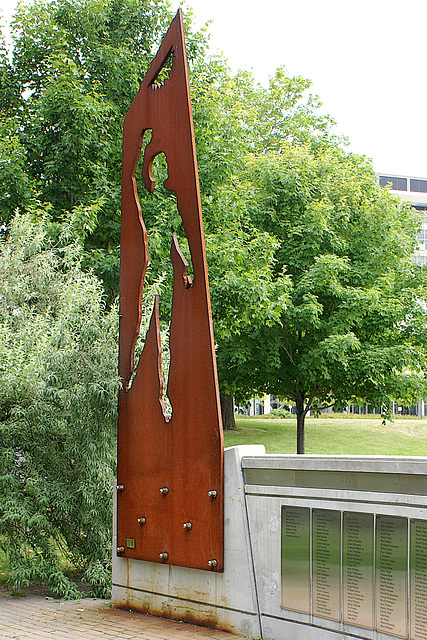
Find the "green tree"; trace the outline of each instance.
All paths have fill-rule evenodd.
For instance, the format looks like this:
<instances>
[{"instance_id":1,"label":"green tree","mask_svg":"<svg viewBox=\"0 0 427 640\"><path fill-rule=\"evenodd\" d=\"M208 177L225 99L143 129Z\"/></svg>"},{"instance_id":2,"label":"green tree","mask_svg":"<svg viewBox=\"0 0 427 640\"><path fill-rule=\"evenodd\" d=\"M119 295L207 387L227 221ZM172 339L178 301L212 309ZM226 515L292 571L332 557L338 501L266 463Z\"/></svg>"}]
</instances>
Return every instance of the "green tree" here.
<instances>
[{"instance_id":1,"label":"green tree","mask_svg":"<svg viewBox=\"0 0 427 640\"><path fill-rule=\"evenodd\" d=\"M42 201L53 205L49 213L55 221L62 221L76 206L96 212L86 227L84 266L92 267L101 278L111 300L117 294L120 224L121 126L125 115L157 47L172 17L167 0L110 0L102 3L98 0L36 0L32 5L20 5L12 23L14 43L11 62L0 56L0 99L6 115L4 128L16 134L17 157L16 186L30 185L30 194L37 192ZM310 82L299 77L289 78L283 69L278 71L267 90L257 85L249 73L240 72L233 78L223 58L207 58L207 36L205 30L194 31L191 24L191 11L186 11L186 33L202 194L206 218L216 189L230 179L238 166L244 167L246 153L276 144L279 124L282 136L297 141L330 139L330 118L321 115L315 98L306 95ZM152 232L153 275L159 271L156 265L164 260L163 242L159 238L164 226L179 227L171 194L158 194L154 212L151 198L140 187L139 192L144 218ZM0 218L7 221L18 201L25 206L22 194L0 203Z\"/></svg>"},{"instance_id":2,"label":"green tree","mask_svg":"<svg viewBox=\"0 0 427 640\"><path fill-rule=\"evenodd\" d=\"M0 31L0 225L12 215L16 207L28 205L33 193L32 185L28 175L26 164L26 151L20 140L20 119L16 111L17 106L20 101L16 80L12 67L8 59L4 38Z\"/></svg>"},{"instance_id":3,"label":"green tree","mask_svg":"<svg viewBox=\"0 0 427 640\"><path fill-rule=\"evenodd\" d=\"M71 597L78 595L75 585L64 573L64 558L75 566L97 595L107 595L110 586L112 489L115 476L116 403L119 381L116 373L118 319L117 308L106 313L101 284L95 277L81 271L81 247L73 241L59 250L49 240L49 217L40 210L11 219L9 237L3 231L0 243L0 544L9 559L11 581L17 588L39 579L62 596Z\"/></svg>"},{"instance_id":4,"label":"green tree","mask_svg":"<svg viewBox=\"0 0 427 640\"><path fill-rule=\"evenodd\" d=\"M227 363L228 377L243 389L277 393L295 403L297 414L297 452L304 453L304 422L307 412L360 399L389 407L391 397L416 399L425 388L425 349L421 336L425 336L426 308L421 301L426 299L424 271L410 260L416 245L416 231L420 224L419 215L376 184L375 174L366 159L347 153L335 145L314 150L306 147L282 142L278 150L251 157L246 173L236 183L236 197L240 202L242 220L270 239L272 270L258 270L258 292L267 284L275 285L285 298L268 323L247 307L254 321L246 326L241 323L245 305L231 294L227 302L228 318L238 318L230 326L244 328L229 340L220 332L218 359ZM266 296L274 304L278 292ZM214 301L219 281L213 284ZM217 241L220 247L223 241L219 235Z\"/></svg>"},{"instance_id":5,"label":"green tree","mask_svg":"<svg viewBox=\"0 0 427 640\"><path fill-rule=\"evenodd\" d=\"M0 90L1 106L5 107L1 119L5 128L16 134L16 154L21 153L14 163L25 177L42 202L51 204L49 215L59 223L68 217L74 207L96 207L97 213L84 237L86 251L83 260L85 267L93 267L103 280L105 289L112 300L117 292L119 254L120 216L121 142L122 122L157 47L173 16L167 0L109 0L105 3L98 0L37 0L31 5L19 5L12 24L13 35L12 62L4 55L0 55L0 78L5 81ZM25 202L12 193L9 199L0 201L0 220L8 220L17 200L25 207ZM189 34L190 54L196 56L202 36ZM20 185L19 174L14 181Z\"/></svg>"}]
</instances>

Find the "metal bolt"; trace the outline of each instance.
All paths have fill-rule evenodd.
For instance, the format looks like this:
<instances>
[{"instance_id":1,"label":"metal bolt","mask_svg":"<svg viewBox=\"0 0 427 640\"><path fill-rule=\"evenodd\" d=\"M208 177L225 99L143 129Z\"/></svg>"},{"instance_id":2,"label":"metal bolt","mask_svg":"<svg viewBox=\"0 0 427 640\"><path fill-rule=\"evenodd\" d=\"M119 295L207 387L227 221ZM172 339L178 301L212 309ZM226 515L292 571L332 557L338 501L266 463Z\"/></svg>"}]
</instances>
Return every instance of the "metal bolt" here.
<instances>
[{"instance_id":1,"label":"metal bolt","mask_svg":"<svg viewBox=\"0 0 427 640\"><path fill-rule=\"evenodd\" d=\"M209 490L208 492L208 496L214 498L218 497L217 496L217 491L215 490Z\"/></svg>"},{"instance_id":2,"label":"metal bolt","mask_svg":"<svg viewBox=\"0 0 427 640\"><path fill-rule=\"evenodd\" d=\"M118 555L120 555L125 553L125 547L123 546L118 546L116 550Z\"/></svg>"},{"instance_id":3,"label":"metal bolt","mask_svg":"<svg viewBox=\"0 0 427 640\"><path fill-rule=\"evenodd\" d=\"M142 525L144 525L146 523L146 519L145 517L141 517L137 519L137 522Z\"/></svg>"},{"instance_id":4,"label":"metal bolt","mask_svg":"<svg viewBox=\"0 0 427 640\"><path fill-rule=\"evenodd\" d=\"M163 552L159 554L159 558L162 559L167 560L168 558L168 554L167 552Z\"/></svg>"},{"instance_id":5,"label":"metal bolt","mask_svg":"<svg viewBox=\"0 0 427 640\"><path fill-rule=\"evenodd\" d=\"M189 530L192 528L192 524L191 522L187 522L183 524L183 528Z\"/></svg>"},{"instance_id":6,"label":"metal bolt","mask_svg":"<svg viewBox=\"0 0 427 640\"><path fill-rule=\"evenodd\" d=\"M169 490L168 489L167 487L164 487L160 489L160 493L164 495L167 495Z\"/></svg>"},{"instance_id":7,"label":"metal bolt","mask_svg":"<svg viewBox=\"0 0 427 640\"><path fill-rule=\"evenodd\" d=\"M125 485L123 484L118 484L117 487L117 491L124 491L125 487Z\"/></svg>"},{"instance_id":8,"label":"metal bolt","mask_svg":"<svg viewBox=\"0 0 427 640\"><path fill-rule=\"evenodd\" d=\"M213 567L211 568L215 568L216 567L218 563L216 559L213 559L208 561L208 566Z\"/></svg>"}]
</instances>

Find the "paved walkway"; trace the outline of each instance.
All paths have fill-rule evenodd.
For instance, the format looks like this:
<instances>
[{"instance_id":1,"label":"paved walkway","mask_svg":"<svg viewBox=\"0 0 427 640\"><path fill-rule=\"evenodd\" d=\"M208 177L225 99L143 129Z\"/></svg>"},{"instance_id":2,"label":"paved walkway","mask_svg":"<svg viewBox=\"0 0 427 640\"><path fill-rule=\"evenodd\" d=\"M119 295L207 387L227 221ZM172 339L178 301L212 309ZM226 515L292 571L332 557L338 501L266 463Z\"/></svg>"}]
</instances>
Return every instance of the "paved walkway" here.
<instances>
[{"instance_id":1,"label":"paved walkway","mask_svg":"<svg viewBox=\"0 0 427 640\"><path fill-rule=\"evenodd\" d=\"M109 601L90 598L84 598L79 601L64 601L51 599L40 595L31 595L21 598L0 596L0 640L112 640L129 640L133 639L150 640L234 640L239 637L228 633L132 612L112 609Z\"/></svg>"}]
</instances>

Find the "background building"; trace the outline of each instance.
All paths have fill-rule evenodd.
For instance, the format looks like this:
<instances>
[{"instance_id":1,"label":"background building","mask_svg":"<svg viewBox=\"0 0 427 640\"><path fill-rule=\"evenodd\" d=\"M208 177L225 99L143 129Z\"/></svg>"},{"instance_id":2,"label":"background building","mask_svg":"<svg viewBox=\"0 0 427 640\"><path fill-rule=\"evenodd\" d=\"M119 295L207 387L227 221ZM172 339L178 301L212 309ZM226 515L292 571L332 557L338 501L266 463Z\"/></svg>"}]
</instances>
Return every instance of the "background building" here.
<instances>
[{"instance_id":1,"label":"background building","mask_svg":"<svg viewBox=\"0 0 427 640\"><path fill-rule=\"evenodd\" d=\"M380 186L385 187L390 184L391 190L403 200L410 203L412 206L423 213L423 218L422 225L417 237L419 241L419 246L417 251L413 258L416 263L427 263L427 179L396 175L384 174L380 174L378 178Z\"/></svg>"}]
</instances>

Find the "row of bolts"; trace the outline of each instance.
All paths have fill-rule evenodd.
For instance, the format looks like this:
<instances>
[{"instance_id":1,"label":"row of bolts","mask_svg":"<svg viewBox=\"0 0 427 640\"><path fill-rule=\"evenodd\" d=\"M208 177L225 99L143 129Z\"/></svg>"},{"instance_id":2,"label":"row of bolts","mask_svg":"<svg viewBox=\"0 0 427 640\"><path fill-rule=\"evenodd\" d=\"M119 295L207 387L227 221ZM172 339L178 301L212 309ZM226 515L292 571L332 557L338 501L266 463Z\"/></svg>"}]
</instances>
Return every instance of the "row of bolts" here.
<instances>
[{"instance_id":1,"label":"row of bolts","mask_svg":"<svg viewBox=\"0 0 427 640\"><path fill-rule=\"evenodd\" d=\"M217 498L217 490L208 490L208 496L212 498ZM159 558L163 560L168 560L168 552L163 552L159 554ZM208 566L215 568L217 565L217 560L213 559L208 561ZM183 529L189 530L193 527L191 521L183 524ZM162 495L167 495L169 491L168 487L164 487L159 490ZM125 551L125 547L120 545L117 549L117 554L123 554ZM146 522L146 517L141 517L137 519L139 524L144 525ZM118 491L123 491L125 487L122 483L116 486Z\"/></svg>"}]
</instances>

